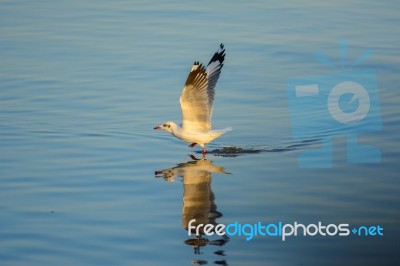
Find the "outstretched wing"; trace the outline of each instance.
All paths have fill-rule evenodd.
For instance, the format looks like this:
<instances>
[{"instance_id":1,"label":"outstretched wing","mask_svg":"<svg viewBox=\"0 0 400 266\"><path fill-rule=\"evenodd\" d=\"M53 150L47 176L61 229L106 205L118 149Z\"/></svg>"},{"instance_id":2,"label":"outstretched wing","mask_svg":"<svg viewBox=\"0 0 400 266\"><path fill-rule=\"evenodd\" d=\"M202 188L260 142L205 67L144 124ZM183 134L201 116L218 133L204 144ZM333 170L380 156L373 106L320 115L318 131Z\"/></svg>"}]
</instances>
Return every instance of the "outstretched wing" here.
<instances>
[{"instance_id":1,"label":"outstretched wing","mask_svg":"<svg viewBox=\"0 0 400 266\"><path fill-rule=\"evenodd\" d=\"M224 46L222 43L219 50L213 55L206 68L198 62L194 63L189 74L181 95L180 101L182 112L182 125L184 129L203 132L208 132L211 128L211 119L215 92L215 88L218 78L219 78L225 57L225 51Z\"/></svg>"}]
</instances>

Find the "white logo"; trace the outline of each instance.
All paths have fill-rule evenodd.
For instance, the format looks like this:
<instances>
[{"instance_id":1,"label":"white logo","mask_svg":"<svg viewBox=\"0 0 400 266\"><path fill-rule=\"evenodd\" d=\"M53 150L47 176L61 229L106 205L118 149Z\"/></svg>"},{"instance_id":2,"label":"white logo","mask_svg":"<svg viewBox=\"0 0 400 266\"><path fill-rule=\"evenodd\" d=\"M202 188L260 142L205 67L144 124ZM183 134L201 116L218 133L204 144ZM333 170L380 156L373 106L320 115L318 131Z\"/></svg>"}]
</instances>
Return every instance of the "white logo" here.
<instances>
[{"instance_id":1,"label":"white logo","mask_svg":"<svg viewBox=\"0 0 400 266\"><path fill-rule=\"evenodd\" d=\"M357 83L350 81L346 81L337 84L331 91L328 96L327 104L329 112L334 119L339 122L343 124L347 124L354 123L360 121L366 117L370 109L370 98L368 93L364 87ZM345 112L340 108L339 104L339 100L342 95L350 92L353 96L349 104L353 103L357 99L360 101L356 110L352 112Z\"/></svg>"}]
</instances>

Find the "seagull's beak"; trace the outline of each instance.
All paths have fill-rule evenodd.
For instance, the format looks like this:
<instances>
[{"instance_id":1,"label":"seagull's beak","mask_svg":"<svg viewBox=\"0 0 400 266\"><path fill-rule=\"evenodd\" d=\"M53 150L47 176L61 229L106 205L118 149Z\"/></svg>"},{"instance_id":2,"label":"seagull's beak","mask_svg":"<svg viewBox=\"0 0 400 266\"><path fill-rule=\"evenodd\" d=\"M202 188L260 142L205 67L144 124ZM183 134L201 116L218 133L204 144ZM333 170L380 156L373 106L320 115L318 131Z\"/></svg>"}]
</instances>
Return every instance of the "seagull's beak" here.
<instances>
[{"instance_id":1,"label":"seagull's beak","mask_svg":"<svg viewBox=\"0 0 400 266\"><path fill-rule=\"evenodd\" d=\"M154 130L160 130L162 128L160 126L156 126L155 128L154 126Z\"/></svg>"}]
</instances>

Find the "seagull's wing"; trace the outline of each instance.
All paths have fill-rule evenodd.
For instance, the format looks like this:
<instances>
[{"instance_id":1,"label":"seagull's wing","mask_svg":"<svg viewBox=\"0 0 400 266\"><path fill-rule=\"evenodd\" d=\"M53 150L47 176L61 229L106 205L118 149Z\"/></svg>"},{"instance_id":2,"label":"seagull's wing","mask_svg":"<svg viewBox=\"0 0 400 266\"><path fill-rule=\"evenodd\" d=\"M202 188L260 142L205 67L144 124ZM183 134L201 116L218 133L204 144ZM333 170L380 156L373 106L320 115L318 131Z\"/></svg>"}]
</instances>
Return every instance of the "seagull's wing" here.
<instances>
[{"instance_id":1,"label":"seagull's wing","mask_svg":"<svg viewBox=\"0 0 400 266\"><path fill-rule=\"evenodd\" d=\"M216 84L221 72L225 55L225 50L223 44L221 44L219 49L213 56L206 68L198 62L194 63L189 74L181 95L180 101L182 112L182 125L184 129L203 132L208 132L211 128L211 120Z\"/></svg>"}]
</instances>

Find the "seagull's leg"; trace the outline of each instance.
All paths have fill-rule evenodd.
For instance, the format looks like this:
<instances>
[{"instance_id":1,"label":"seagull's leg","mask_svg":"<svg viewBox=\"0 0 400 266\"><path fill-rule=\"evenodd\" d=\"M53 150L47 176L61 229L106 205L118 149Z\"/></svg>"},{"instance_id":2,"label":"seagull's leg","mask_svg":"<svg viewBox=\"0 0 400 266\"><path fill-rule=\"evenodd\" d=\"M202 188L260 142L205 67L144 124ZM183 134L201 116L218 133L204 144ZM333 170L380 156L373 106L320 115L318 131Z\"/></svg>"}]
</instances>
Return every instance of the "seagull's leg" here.
<instances>
[{"instance_id":1,"label":"seagull's leg","mask_svg":"<svg viewBox=\"0 0 400 266\"><path fill-rule=\"evenodd\" d=\"M206 157L206 149L204 145L202 147L202 159L205 159Z\"/></svg>"},{"instance_id":2,"label":"seagull's leg","mask_svg":"<svg viewBox=\"0 0 400 266\"><path fill-rule=\"evenodd\" d=\"M196 145L198 144L196 143L191 143L188 147L192 148Z\"/></svg>"}]
</instances>

